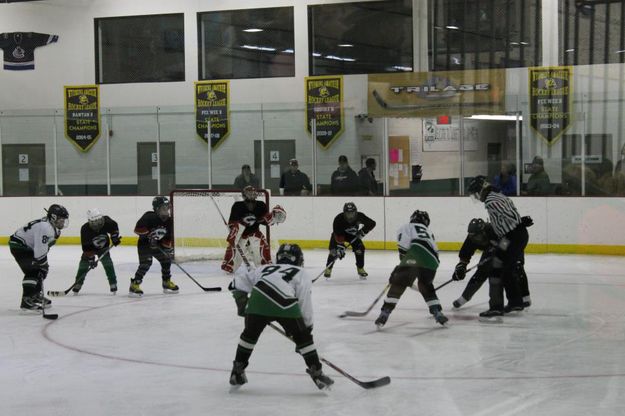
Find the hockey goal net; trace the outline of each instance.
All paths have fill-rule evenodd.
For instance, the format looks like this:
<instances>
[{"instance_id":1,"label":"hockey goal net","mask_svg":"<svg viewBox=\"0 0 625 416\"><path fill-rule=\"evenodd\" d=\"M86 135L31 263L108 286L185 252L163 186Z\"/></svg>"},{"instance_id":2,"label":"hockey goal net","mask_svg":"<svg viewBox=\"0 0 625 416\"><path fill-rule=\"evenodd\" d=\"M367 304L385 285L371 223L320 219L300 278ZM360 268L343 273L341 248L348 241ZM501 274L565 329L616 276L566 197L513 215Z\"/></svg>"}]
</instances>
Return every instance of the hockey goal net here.
<instances>
[{"instance_id":1,"label":"hockey goal net","mask_svg":"<svg viewBox=\"0 0 625 416\"><path fill-rule=\"evenodd\" d=\"M227 246L226 238L229 231L226 225L230 215L231 208L234 202L243 200L241 191L232 189L224 190L202 189L175 189L170 195L174 242L175 258L177 262L191 261L222 260ZM257 200L265 202L270 210L270 193L263 189L257 189ZM273 250L270 234L269 226L261 226L260 229L264 234Z\"/></svg>"}]
</instances>

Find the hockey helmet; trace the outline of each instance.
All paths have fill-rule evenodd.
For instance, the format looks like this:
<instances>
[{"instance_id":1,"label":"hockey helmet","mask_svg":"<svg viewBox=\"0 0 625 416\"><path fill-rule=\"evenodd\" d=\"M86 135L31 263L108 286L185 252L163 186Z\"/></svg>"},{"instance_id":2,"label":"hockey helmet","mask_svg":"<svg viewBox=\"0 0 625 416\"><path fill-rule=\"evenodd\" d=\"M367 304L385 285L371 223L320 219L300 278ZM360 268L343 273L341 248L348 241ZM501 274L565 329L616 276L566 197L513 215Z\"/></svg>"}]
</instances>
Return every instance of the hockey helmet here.
<instances>
[{"instance_id":1,"label":"hockey helmet","mask_svg":"<svg viewBox=\"0 0 625 416\"><path fill-rule=\"evenodd\" d=\"M286 244L281 244L276 254L276 263L281 264L289 264L297 266L303 266L304 260L302 251L298 244Z\"/></svg>"},{"instance_id":2,"label":"hockey helmet","mask_svg":"<svg viewBox=\"0 0 625 416\"><path fill-rule=\"evenodd\" d=\"M46 211L48 220L55 228L60 230L66 228L69 224L69 214L66 208L58 204L52 204Z\"/></svg>"},{"instance_id":3,"label":"hockey helmet","mask_svg":"<svg viewBox=\"0 0 625 416\"><path fill-rule=\"evenodd\" d=\"M482 233L486 225L486 224L483 219L479 218L473 218L470 222L467 230L468 234L478 234Z\"/></svg>"},{"instance_id":4,"label":"hockey helmet","mask_svg":"<svg viewBox=\"0 0 625 416\"><path fill-rule=\"evenodd\" d=\"M257 196L257 192L255 188L249 185L243 188L242 192L242 196L245 201L252 201L256 200Z\"/></svg>"},{"instance_id":5,"label":"hockey helmet","mask_svg":"<svg viewBox=\"0 0 625 416\"><path fill-rule=\"evenodd\" d=\"M104 224L105 220L98 208L92 208L87 211L87 217L89 225L93 230L99 230Z\"/></svg>"},{"instance_id":6,"label":"hockey helmet","mask_svg":"<svg viewBox=\"0 0 625 416\"><path fill-rule=\"evenodd\" d=\"M491 189L490 183L486 179L486 177L482 175L478 175L472 179L469 183L467 190L470 196L471 196L478 200L483 202Z\"/></svg>"},{"instance_id":7,"label":"hockey helmet","mask_svg":"<svg viewBox=\"0 0 625 416\"><path fill-rule=\"evenodd\" d=\"M169 210L169 199L165 196L157 196L153 198L152 204L154 212L163 220L167 219L170 215Z\"/></svg>"},{"instance_id":8,"label":"hockey helmet","mask_svg":"<svg viewBox=\"0 0 625 416\"><path fill-rule=\"evenodd\" d=\"M425 225L426 227L429 226L430 222L429 214L425 211L415 210L412 214L410 218L410 223L417 223Z\"/></svg>"},{"instance_id":9,"label":"hockey helmet","mask_svg":"<svg viewBox=\"0 0 625 416\"><path fill-rule=\"evenodd\" d=\"M348 202L344 204L343 211L346 220L351 223L355 221L357 217L358 211L356 205L352 202Z\"/></svg>"}]
</instances>

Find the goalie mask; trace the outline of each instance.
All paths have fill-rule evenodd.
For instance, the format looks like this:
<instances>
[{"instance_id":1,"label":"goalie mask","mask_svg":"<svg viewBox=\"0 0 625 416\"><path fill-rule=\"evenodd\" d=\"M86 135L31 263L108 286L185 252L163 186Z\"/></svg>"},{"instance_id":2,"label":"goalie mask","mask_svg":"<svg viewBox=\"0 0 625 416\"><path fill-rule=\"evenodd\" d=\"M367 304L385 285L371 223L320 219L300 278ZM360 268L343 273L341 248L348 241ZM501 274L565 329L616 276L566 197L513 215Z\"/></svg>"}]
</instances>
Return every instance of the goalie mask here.
<instances>
[{"instance_id":1,"label":"goalie mask","mask_svg":"<svg viewBox=\"0 0 625 416\"><path fill-rule=\"evenodd\" d=\"M297 266L303 266L304 261L302 249L296 244L281 244L276 254L276 264L289 264Z\"/></svg>"},{"instance_id":2,"label":"goalie mask","mask_svg":"<svg viewBox=\"0 0 625 416\"><path fill-rule=\"evenodd\" d=\"M425 211L423 211L415 210L411 216L410 219L410 223L417 223L425 225L427 227L429 226L430 222L429 214Z\"/></svg>"},{"instance_id":3,"label":"goalie mask","mask_svg":"<svg viewBox=\"0 0 625 416\"><path fill-rule=\"evenodd\" d=\"M152 204L154 212L158 215L160 219L164 221L170 216L169 205L169 199L164 196L157 196L153 198Z\"/></svg>"},{"instance_id":4,"label":"goalie mask","mask_svg":"<svg viewBox=\"0 0 625 416\"><path fill-rule=\"evenodd\" d=\"M356 221L358 212L356 205L352 202L348 202L344 204L343 211L344 216L348 223L352 223Z\"/></svg>"},{"instance_id":5,"label":"goalie mask","mask_svg":"<svg viewBox=\"0 0 625 416\"><path fill-rule=\"evenodd\" d=\"M46 210L49 223L59 230L66 228L69 224L69 214L66 208L57 204L53 204Z\"/></svg>"},{"instance_id":6,"label":"goalie mask","mask_svg":"<svg viewBox=\"0 0 625 416\"><path fill-rule=\"evenodd\" d=\"M257 193L255 188L251 186L247 186L243 188L242 193L243 199L247 202L251 201L255 201L257 197Z\"/></svg>"},{"instance_id":7,"label":"goalie mask","mask_svg":"<svg viewBox=\"0 0 625 416\"><path fill-rule=\"evenodd\" d=\"M90 228L96 231L100 230L104 224L105 220L101 213L100 212L97 208L92 208L87 211L87 217Z\"/></svg>"}]
</instances>

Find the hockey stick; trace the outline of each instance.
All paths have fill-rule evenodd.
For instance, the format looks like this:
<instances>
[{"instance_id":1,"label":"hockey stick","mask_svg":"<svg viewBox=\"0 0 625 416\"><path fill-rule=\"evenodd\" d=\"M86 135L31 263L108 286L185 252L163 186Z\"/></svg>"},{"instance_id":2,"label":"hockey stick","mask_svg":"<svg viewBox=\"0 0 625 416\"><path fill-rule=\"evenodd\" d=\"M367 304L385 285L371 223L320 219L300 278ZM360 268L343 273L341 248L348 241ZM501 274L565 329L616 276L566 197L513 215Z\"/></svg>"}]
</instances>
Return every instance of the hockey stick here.
<instances>
[{"instance_id":1,"label":"hockey stick","mask_svg":"<svg viewBox=\"0 0 625 416\"><path fill-rule=\"evenodd\" d=\"M172 258L171 257L171 262L174 264L183 272L198 286L204 291L206 292L213 291L220 291L223 289L220 287L205 287L203 286L194 278L177 262ZM162 250L160 246L157 246L157 249L164 255L168 257L170 256Z\"/></svg>"},{"instance_id":2,"label":"hockey stick","mask_svg":"<svg viewBox=\"0 0 625 416\"><path fill-rule=\"evenodd\" d=\"M42 317L45 319L51 320L55 320L58 318L58 314L47 314L45 313L46 303L44 295L44 289L43 278L41 281L41 287L42 305L41 303L42 309Z\"/></svg>"},{"instance_id":3,"label":"hockey stick","mask_svg":"<svg viewBox=\"0 0 625 416\"><path fill-rule=\"evenodd\" d=\"M390 283L387 283L383 290L381 292L366 310L361 312L351 311L346 311L342 314L338 316L341 318L348 317L362 317L367 315L373 308L383 296L387 290L390 286Z\"/></svg>"},{"instance_id":4,"label":"hockey stick","mask_svg":"<svg viewBox=\"0 0 625 416\"><path fill-rule=\"evenodd\" d=\"M338 256L335 256L334 260L333 260L327 265L325 267L313 280L312 278L312 283L316 282L323 274L327 268L332 267L337 260L340 260ZM351 247L355 241L359 238L361 237L357 236L349 242L347 244Z\"/></svg>"},{"instance_id":5,"label":"hockey stick","mask_svg":"<svg viewBox=\"0 0 625 416\"><path fill-rule=\"evenodd\" d=\"M357 379L342 369L326 359L322 357L319 357L321 362L323 362L351 381L363 388L368 389L380 387L390 384L391 380L389 376L385 376L375 380L369 381L362 381ZM284 331L284 330L278 327L272 322L268 324L275 330L285 337L293 341Z\"/></svg>"},{"instance_id":6,"label":"hockey stick","mask_svg":"<svg viewBox=\"0 0 625 416\"><path fill-rule=\"evenodd\" d=\"M237 251L241 257L248 271L252 271L252 267L251 264L245 255L242 249L238 243L238 240L234 245ZM226 220L221 210L212 195L209 195L219 214L224 224L228 230L229 231L230 229Z\"/></svg>"},{"instance_id":7,"label":"hockey stick","mask_svg":"<svg viewBox=\"0 0 625 416\"><path fill-rule=\"evenodd\" d=\"M110 245L101 255L99 255L95 265L89 267L81 277L81 279L77 279L67 290L63 291L48 291L47 294L53 297L62 297L67 295L75 286L79 284L80 281L85 279L87 273L91 270L95 268L102 257L108 253L114 246Z\"/></svg>"}]
</instances>

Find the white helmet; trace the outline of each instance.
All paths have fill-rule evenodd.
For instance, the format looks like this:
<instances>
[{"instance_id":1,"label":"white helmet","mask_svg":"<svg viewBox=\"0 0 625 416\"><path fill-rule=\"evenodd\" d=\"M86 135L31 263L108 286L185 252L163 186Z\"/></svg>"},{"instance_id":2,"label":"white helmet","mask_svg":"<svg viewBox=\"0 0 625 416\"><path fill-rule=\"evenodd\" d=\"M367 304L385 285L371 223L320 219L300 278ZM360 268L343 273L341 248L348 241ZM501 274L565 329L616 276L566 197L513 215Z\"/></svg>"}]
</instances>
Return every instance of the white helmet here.
<instances>
[{"instance_id":1,"label":"white helmet","mask_svg":"<svg viewBox=\"0 0 625 416\"><path fill-rule=\"evenodd\" d=\"M87 211L87 215L88 221L92 229L97 229L101 228L104 224L104 219L98 208L92 208Z\"/></svg>"}]
</instances>

